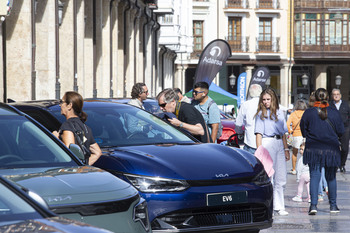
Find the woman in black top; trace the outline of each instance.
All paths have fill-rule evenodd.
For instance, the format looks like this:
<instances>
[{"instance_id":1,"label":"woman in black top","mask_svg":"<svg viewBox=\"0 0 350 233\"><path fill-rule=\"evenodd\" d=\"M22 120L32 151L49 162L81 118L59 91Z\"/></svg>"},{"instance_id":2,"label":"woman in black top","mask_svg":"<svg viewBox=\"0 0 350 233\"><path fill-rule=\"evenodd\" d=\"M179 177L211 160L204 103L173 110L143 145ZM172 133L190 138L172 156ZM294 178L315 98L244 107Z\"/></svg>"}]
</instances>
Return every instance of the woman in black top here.
<instances>
[{"instance_id":1,"label":"woman in black top","mask_svg":"<svg viewBox=\"0 0 350 233\"><path fill-rule=\"evenodd\" d=\"M74 132L78 130L83 132L83 142L85 147L89 149L91 154L88 160L88 164L91 165L95 163L102 154L101 150L98 144L95 141L91 129L83 123L87 120L87 114L82 111L83 103L83 99L81 95L76 92L70 91L65 93L60 103L61 110L61 114L66 117L67 121L62 124L58 132L54 130L53 134L61 140L68 148L70 144L78 144L75 140Z\"/></svg>"}]
</instances>

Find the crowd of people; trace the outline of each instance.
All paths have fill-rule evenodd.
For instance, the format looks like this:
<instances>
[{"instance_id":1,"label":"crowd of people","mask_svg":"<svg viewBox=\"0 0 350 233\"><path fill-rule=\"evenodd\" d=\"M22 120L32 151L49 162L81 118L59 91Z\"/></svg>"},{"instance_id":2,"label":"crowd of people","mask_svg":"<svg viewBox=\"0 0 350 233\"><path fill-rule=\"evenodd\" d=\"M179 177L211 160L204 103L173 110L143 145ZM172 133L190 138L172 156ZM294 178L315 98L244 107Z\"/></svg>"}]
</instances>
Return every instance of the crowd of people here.
<instances>
[{"instance_id":1,"label":"crowd of people","mask_svg":"<svg viewBox=\"0 0 350 233\"><path fill-rule=\"evenodd\" d=\"M281 110L276 93L271 87L263 90L256 84L249 87L250 99L242 104L239 109L236 121L237 131L244 125L245 129L244 145L243 149L258 156L257 149L261 146L267 150L272 160L274 173L270 176L274 191L274 215L288 215L284 203L284 191L287 173L286 164L290 157L290 148L291 146L292 168L289 174L296 175L298 186L295 197L291 200L298 202L303 201L304 186L306 186L306 201L310 203L309 215L315 215L317 211L317 205L319 201L323 201L324 193L328 196L331 213L338 213L337 198L336 175L337 170L346 173L345 165L347 158L349 143L349 131L350 111L348 103L341 99L340 89L333 89L331 99L326 89L320 88L311 93L308 103L302 99L296 100L294 107L287 116ZM287 134L292 138L290 145L287 144Z\"/></svg>"},{"instance_id":2,"label":"crowd of people","mask_svg":"<svg viewBox=\"0 0 350 233\"><path fill-rule=\"evenodd\" d=\"M336 175L337 171L346 172L345 165L347 158L349 143L350 121L350 109L348 103L341 99L340 89L333 89L330 98L326 89L320 88L311 93L308 103L302 99L296 100L294 107L288 117L282 110L275 90L269 87L263 90L259 84L254 84L249 87L250 99L242 103L238 111L236 119L236 127L237 133L242 133L244 125L244 144L243 149L252 154L256 154L259 147L264 148L271 160L272 171L269 175L273 186L273 206L275 215L288 215L284 202L284 190L287 180L287 163L292 157L292 168L289 174L296 175L298 186L295 197L291 200L298 202L303 202L304 187L306 186L306 201L310 202L309 215L316 215L318 202L323 200L324 192L328 195L331 213L340 212L337 203L337 194ZM173 89L169 88L162 90L156 97L160 110L170 114L166 119L174 126L204 143L215 143L220 135L221 120L219 107L209 96L209 85L205 82L199 82L194 85L192 102L188 97L182 95L182 91L178 88ZM79 139L88 152L85 163L91 165L102 155L101 150L94 140L91 129L85 123L87 116L82 110L84 100L80 94L71 91L65 93L60 103L62 113L66 118L58 132L52 132L55 136L62 140L65 145L76 144ZM148 89L145 83L136 83L132 89L129 104L144 109L143 101L147 99ZM292 137L291 144L286 143L288 134ZM82 138L77 138L76 132L82 132Z\"/></svg>"}]
</instances>

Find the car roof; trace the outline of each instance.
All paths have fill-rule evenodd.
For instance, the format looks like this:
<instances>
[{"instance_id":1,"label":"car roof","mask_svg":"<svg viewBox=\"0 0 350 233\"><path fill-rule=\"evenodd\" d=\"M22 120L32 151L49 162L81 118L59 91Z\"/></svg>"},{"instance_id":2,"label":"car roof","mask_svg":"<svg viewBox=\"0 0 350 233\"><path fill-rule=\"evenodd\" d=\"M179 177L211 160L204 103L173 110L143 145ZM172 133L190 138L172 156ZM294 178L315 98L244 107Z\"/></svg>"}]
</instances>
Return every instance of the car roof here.
<instances>
[{"instance_id":1,"label":"car roof","mask_svg":"<svg viewBox=\"0 0 350 233\"><path fill-rule=\"evenodd\" d=\"M0 115L22 115L22 113L20 111L13 107L9 105L4 103L0 103Z\"/></svg>"}]
</instances>

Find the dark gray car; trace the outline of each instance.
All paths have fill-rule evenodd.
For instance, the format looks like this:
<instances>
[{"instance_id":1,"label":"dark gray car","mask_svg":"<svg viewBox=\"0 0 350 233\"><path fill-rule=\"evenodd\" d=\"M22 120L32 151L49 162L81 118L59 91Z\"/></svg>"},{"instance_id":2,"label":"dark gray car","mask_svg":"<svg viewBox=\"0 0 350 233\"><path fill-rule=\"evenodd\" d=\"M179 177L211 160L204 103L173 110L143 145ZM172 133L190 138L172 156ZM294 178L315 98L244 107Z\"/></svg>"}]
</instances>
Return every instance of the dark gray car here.
<instances>
[{"instance_id":1,"label":"dark gray car","mask_svg":"<svg viewBox=\"0 0 350 233\"><path fill-rule=\"evenodd\" d=\"M71 219L77 220L108 229L114 232L150 232L146 202L139 195L135 188L105 171L91 166L84 166L61 142L34 120L10 106L0 103L0 175L40 195L48 204L51 211Z\"/></svg>"}]
</instances>

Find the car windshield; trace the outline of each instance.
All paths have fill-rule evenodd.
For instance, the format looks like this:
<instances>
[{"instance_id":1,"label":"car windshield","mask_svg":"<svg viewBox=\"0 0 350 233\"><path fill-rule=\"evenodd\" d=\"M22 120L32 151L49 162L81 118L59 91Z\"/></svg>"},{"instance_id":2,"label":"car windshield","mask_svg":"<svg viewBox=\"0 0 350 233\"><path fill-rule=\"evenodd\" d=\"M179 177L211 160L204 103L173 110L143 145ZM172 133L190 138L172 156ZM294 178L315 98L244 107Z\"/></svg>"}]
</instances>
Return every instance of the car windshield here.
<instances>
[{"instance_id":1,"label":"car windshield","mask_svg":"<svg viewBox=\"0 0 350 233\"><path fill-rule=\"evenodd\" d=\"M172 126L155 116L143 110L132 106L121 104L111 104L104 106L104 103L99 103L92 106L85 106L88 104L84 104L84 111L89 115L86 123L92 130L96 142L102 147L131 146L153 144L194 143L194 141L183 133L176 129ZM50 108L57 117L61 117L59 108Z\"/></svg>"},{"instance_id":2,"label":"car windshield","mask_svg":"<svg viewBox=\"0 0 350 233\"><path fill-rule=\"evenodd\" d=\"M14 221L34 219L42 218L42 216L38 213L37 213L35 209L22 199L14 193L7 188L7 187L0 183L0 226L4 224L9 224L8 220L9 221Z\"/></svg>"},{"instance_id":3,"label":"car windshield","mask_svg":"<svg viewBox=\"0 0 350 233\"><path fill-rule=\"evenodd\" d=\"M69 154L44 132L38 127L26 118L24 116L14 115L0 115L0 144L1 142L0 151L0 168L29 167L66 166L75 166L78 164L73 161Z\"/></svg>"}]
</instances>

